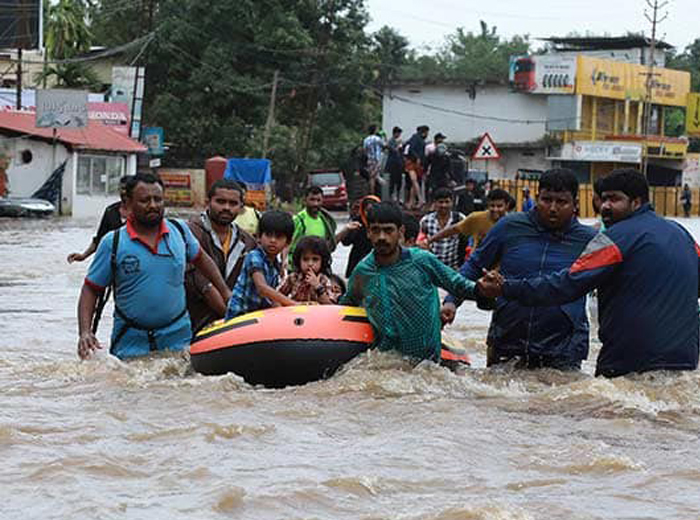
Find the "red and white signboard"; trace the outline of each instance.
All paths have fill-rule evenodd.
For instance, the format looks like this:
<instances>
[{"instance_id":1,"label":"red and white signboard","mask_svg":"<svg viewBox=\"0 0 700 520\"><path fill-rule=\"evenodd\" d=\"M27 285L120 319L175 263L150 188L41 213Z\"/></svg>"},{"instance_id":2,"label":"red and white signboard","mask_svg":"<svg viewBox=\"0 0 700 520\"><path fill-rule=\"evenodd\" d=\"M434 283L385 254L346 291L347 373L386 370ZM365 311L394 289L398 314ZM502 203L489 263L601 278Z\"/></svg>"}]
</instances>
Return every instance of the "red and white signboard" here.
<instances>
[{"instance_id":1,"label":"red and white signboard","mask_svg":"<svg viewBox=\"0 0 700 520\"><path fill-rule=\"evenodd\" d=\"M472 159L477 160L483 160L500 159L500 153L496 146L494 142L488 133L485 133L482 137L475 151L472 156Z\"/></svg>"}]
</instances>

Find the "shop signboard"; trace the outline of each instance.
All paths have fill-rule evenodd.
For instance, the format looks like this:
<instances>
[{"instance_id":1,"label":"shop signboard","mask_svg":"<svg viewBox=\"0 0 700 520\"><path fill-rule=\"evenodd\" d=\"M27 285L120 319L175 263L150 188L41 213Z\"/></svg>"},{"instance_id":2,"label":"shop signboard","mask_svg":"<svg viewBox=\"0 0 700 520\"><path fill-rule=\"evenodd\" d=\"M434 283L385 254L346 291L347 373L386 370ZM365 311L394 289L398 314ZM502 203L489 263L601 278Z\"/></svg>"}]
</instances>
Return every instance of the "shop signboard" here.
<instances>
[{"instance_id":1,"label":"shop signboard","mask_svg":"<svg viewBox=\"0 0 700 520\"><path fill-rule=\"evenodd\" d=\"M642 145L638 143L621 143L594 141L586 142L578 141L573 144L572 156L571 159L577 161L610 162L640 163L642 154Z\"/></svg>"},{"instance_id":2,"label":"shop signboard","mask_svg":"<svg viewBox=\"0 0 700 520\"><path fill-rule=\"evenodd\" d=\"M690 136L700 136L700 93L689 93L688 95L686 111L686 134Z\"/></svg>"},{"instance_id":3,"label":"shop signboard","mask_svg":"<svg viewBox=\"0 0 700 520\"><path fill-rule=\"evenodd\" d=\"M576 93L588 96L637 101L645 101L647 93L647 80L649 69L645 66L609 60L600 59L579 55L576 79ZM652 84L652 103L669 106L686 106L687 96L690 90L690 76L688 72L658 67L654 69Z\"/></svg>"},{"instance_id":4,"label":"shop signboard","mask_svg":"<svg viewBox=\"0 0 700 520\"><path fill-rule=\"evenodd\" d=\"M509 80L512 88L519 91L537 94L574 94L577 66L576 58L572 56L544 55L539 56L521 55L511 57L509 75Z\"/></svg>"},{"instance_id":5,"label":"shop signboard","mask_svg":"<svg viewBox=\"0 0 700 520\"><path fill-rule=\"evenodd\" d=\"M176 172L170 172L166 170L160 170L158 173L164 185L164 196L166 205L173 206L192 206L193 203L191 175L187 172L178 171Z\"/></svg>"},{"instance_id":6,"label":"shop signboard","mask_svg":"<svg viewBox=\"0 0 700 520\"><path fill-rule=\"evenodd\" d=\"M88 120L88 96L86 91L74 90L53 89L49 90L37 90L36 95L36 128L83 128L87 126Z\"/></svg>"}]
</instances>

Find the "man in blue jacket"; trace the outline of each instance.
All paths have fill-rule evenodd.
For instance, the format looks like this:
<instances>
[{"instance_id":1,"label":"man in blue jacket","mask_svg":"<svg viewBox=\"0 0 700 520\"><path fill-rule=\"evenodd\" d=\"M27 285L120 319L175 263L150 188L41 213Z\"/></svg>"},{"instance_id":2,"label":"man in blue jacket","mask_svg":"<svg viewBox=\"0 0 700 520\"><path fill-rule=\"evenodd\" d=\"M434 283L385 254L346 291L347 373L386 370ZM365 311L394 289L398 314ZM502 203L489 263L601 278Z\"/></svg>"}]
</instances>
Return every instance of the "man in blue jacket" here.
<instances>
[{"instance_id":1,"label":"man in blue jacket","mask_svg":"<svg viewBox=\"0 0 700 520\"><path fill-rule=\"evenodd\" d=\"M678 224L657 216L648 202L648 185L646 179L634 169L618 169L601 181L601 213L607 229L595 237L571 267L554 274L526 279L518 279L507 274L490 273L481 280L482 290L491 296L502 295L507 299L531 306L559 304L579 299L594 288L598 288L601 349L597 360L596 375L615 377L629 373L656 370L694 370L698 364L699 339L698 296L700 275L699 248L688 232Z\"/></svg>"},{"instance_id":2,"label":"man in blue jacket","mask_svg":"<svg viewBox=\"0 0 700 520\"><path fill-rule=\"evenodd\" d=\"M544 173L541 178L535 207L526 213L513 213L501 219L489 232L461 269L461 273L470 280L480 279L483 269L491 270L500 265L500 271L506 278L524 278L546 275L570 267L595 234L595 230L578 222L575 213L578 195L578 182L573 172L567 169L554 169ZM585 294L569 302L534 309L500 297L496 302L487 340L488 350L486 364L490 366L517 358L519 366L528 368L551 367L564 370L580 369L581 361L588 356L589 342L589 328L585 310ZM452 322L459 301L448 295L442 309L443 322Z\"/></svg>"}]
</instances>

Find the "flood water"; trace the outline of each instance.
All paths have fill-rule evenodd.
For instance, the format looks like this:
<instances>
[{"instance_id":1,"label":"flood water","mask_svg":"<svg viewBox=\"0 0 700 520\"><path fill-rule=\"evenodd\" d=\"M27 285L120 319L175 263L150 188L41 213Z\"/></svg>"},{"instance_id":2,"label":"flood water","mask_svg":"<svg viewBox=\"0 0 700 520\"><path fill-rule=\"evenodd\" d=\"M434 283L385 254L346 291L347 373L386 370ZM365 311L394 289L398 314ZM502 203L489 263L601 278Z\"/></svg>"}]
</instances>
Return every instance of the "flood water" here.
<instances>
[{"instance_id":1,"label":"flood water","mask_svg":"<svg viewBox=\"0 0 700 520\"><path fill-rule=\"evenodd\" d=\"M700 372L676 374L661 373L607 380L591 377L598 346L596 342L581 375L545 370L525 372L485 369L484 343L490 315L465 303L449 333L469 350L475 365L462 376L425 362L414 369L395 356L373 352L358 358L330 380L278 391L251 387L235 376L206 377L191 373L184 355L122 364L104 352L86 363L76 359L76 302L88 263L67 265L66 254L84 249L94 232L94 221L57 220L0 221L0 392L3 404L0 408L0 519L161 519L442 519L700 519ZM107 342L112 319L106 315L100 330L101 341ZM700 221L682 221L699 238Z\"/></svg>"}]
</instances>

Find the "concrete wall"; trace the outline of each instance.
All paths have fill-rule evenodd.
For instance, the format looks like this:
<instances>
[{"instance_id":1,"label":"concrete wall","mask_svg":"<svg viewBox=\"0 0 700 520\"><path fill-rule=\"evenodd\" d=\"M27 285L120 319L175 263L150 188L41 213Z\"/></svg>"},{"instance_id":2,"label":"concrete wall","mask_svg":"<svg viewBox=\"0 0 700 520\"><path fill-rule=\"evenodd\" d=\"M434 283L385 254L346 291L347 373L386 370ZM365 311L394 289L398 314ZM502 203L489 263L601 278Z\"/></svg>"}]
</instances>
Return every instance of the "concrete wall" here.
<instances>
[{"instance_id":1,"label":"concrete wall","mask_svg":"<svg viewBox=\"0 0 700 520\"><path fill-rule=\"evenodd\" d=\"M383 100L383 128L390 136L392 127L397 125L404 129L404 139L408 139L418 125L427 124L431 129L431 136L438 131L445 134L450 142L464 142L477 139L487 131L496 143L524 143L540 140L545 134L545 122L547 118L547 97L510 92L507 86L491 85L476 87L473 99L465 86L434 86L423 85L395 87L386 91ZM473 116L483 116L518 120L519 122L491 120ZM536 121L528 124L523 120Z\"/></svg>"},{"instance_id":2,"label":"concrete wall","mask_svg":"<svg viewBox=\"0 0 700 520\"><path fill-rule=\"evenodd\" d=\"M107 196L99 195L77 195L77 169L80 152L73 152L61 143L56 144L54 162L52 145L42 141L23 138L10 138L0 136L0 154L6 155L10 161L7 171L9 197L29 197L46 181L56 167L67 159L66 168L63 179L61 209L61 214L82 217L96 218L100 216L105 206L119 199L117 194ZM132 154L125 159L126 175L136 174L136 155ZM32 162L24 163L21 154L26 151L32 152ZM90 155L101 155L100 152L84 152Z\"/></svg>"},{"instance_id":3,"label":"concrete wall","mask_svg":"<svg viewBox=\"0 0 700 520\"><path fill-rule=\"evenodd\" d=\"M6 154L10 161L7 172L9 195L16 197L28 197L41 186L50 175L55 167L71 157L71 153L64 145L57 143L55 149L55 163L53 159L53 145L42 141L23 138L16 138L0 137L0 153ZM72 193L71 184L67 184L64 176L64 195ZM32 157L30 162L23 162L22 155L25 151L31 153Z\"/></svg>"}]
</instances>

